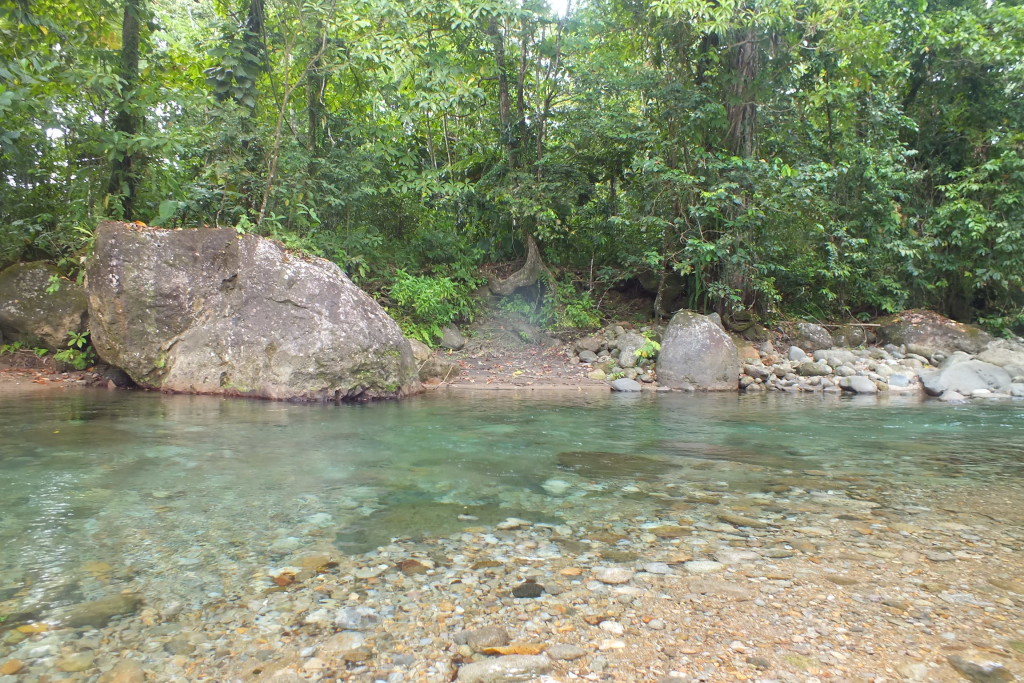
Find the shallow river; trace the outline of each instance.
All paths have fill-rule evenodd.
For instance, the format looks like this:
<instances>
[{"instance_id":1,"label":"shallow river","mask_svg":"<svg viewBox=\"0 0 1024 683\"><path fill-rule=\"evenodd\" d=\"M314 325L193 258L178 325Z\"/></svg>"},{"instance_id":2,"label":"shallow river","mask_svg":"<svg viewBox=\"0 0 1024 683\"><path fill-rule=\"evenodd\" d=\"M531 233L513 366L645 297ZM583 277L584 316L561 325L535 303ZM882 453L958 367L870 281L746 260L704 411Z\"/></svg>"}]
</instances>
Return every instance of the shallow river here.
<instances>
[{"instance_id":1,"label":"shallow river","mask_svg":"<svg viewBox=\"0 0 1024 683\"><path fill-rule=\"evenodd\" d=\"M6 397L0 403L0 613L42 619L60 607L128 589L197 609L207 602L242 597L296 550L329 545L347 554L365 553L396 538L446 536L468 527L487 527L513 516L549 524L588 524L595 515L650 517L673 491L753 493L790 490L820 476L866 498L923 483L969 489L1024 477L1024 403L996 402L954 406L914 399L860 402L829 397L680 395L517 397L490 394L464 398L433 397L375 405L323 406L133 393L84 392Z\"/></svg>"}]
</instances>

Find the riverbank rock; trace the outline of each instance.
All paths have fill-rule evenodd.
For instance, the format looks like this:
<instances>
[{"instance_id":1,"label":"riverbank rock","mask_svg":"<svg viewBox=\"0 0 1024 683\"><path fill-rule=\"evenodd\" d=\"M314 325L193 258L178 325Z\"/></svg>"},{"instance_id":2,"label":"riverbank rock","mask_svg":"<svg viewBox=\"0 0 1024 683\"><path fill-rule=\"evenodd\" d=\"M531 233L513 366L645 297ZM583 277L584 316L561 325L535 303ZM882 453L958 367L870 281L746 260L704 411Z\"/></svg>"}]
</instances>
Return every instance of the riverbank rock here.
<instances>
[{"instance_id":1,"label":"riverbank rock","mask_svg":"<svg viewBox=\"0 0 1024 683\"><path fill-rule=\"evenodd\" d=\"M439 348L453 350L460 350L465 347L467 340L460 330L454 326L446 326L442 328L442 336L438 343Z\"/></svg>"},{"instance_id":2,"label":"riverbank rock","mask_svg":"<svg viewBox=\"0 0 1024 683\"><path fill-rule=\"evenodd\" d=\"M932 311L914 309L905 311L879 320L878 337L881 342L896 345L913 345L920 348L947 354L957 351L962 351L973 354L981 352L993 339L991 335L975 326L957 322Z\"/></svg>"},{"instance_id":3,"label":"riverbank rock","mask_svg":"<svg viewBox=\"0 0 1024 683\"><path fill-rule=\"evenodd\" d=\"M1004 368L978 360L962 360L953 356L938 370L921 374L921 380L926 392L934 396L939 396L950 390L968 396L973 392L979 390L986 390L997 393L1009 393L1011 386L1011 378Z\"/></svg>"},{"instance_id":4,"label":"riverbank rock","mask_svg":"<svg viewBox=\"0 0 1024 683\"><path fill-rule=\"evenodd\" d=\"M796 325L795 333L793 336L793 343L805 351L810 352L832 348L834 344L833 338L826 328L820 325L812 323L801 322Z\"/></svg>"},{"instance_id":5,"label":"riverbank rock","mask_svg":"<svg viewBox=\"0 0 1024 683\"><path fill-rule=\"evenodd\" d=\"M409 339L417 369L419 379L422 383L436 380L442 382L457 378L461 371L458 364L440 357L436 352L424 343L414 339Z\"/></svg>"},{"instance_id":6,"label":"riverbank rock","mask_svg":"<svg viewBox=\"0 0 1024 683\"><path fill-rule=\"evenodd\" d=\"M7 342L20 341L26 347L42 347L54 351L67 348L69 332L80 333L85 331L87 318L87 297L82 287L66 278L60 278L57 270L53 265L42 262L17 263L0 272L0 338ZM59 287L54 291L48 292L52 278L58 278Z\"/></svg>"},{"instance_id":7,"label":"riverbank rock","mask_svg":"<svg viewBox=\"0 0 1024 683\"><path fill-rule=\"evenodd\" d=\"M162 230L106 221L97 228L94 254L86 268L92 342L101 358L125 370L140 386L174 392L249 396L274 399L321 400L350 400L397 397L419 389L412 348L386 312L330 261L293 254L275 242L253 235L239 235L229 229Z\"/></svg>"},{"instance_id":8,"label":"riverbank rock","mask_svg":"<svg viewBox=\"0 0 1024 683\"><path fill-rule=\"evenodd\" d=\"M629 323L612 323L599 332L583 337L575 342L574 349L578 362L589 365L592 369L588 376L592 379L625 379L648 385L655 382L654 370L658 344L663 334L658 326L644 327L638 330L632 328ZM631 387L635 390L635 385L630 382L620 386Z\"/></svg>"},{"instance_id":9,"label":"riverbank rock","mask_svg":"<svg viewBox=\"0 0 1024 683\"><path fill-rule=\"evenodd\" d=\"M677 313L670 321L665 331L658 360L658 379L660 384L675 389L693 389L711 391L737 391L740 365L737 347L727 333L707 316L684 310Z\"/></svg>"},{"instance_id":10,"label":"riverbank rock","mask_svg":"<svg viewBox=\"0 0 1024 683\"><path fill-rule=\"evenodd\" d=\"M1024 344L1004 339L993 341L978 357L978 360L1002 367L1013 377L1024 377Z\"/></svg>"},{"instance_id":11,"label":"riverbank rock","mask_svg":"<svg viewBox=\"0 0 1024 683\"><path fill-rule=\"evenodd\" d=\"M861 325L853 324L847 324L838 328L832 335L833 341L836 346L845 347L858 347L867 344L870 340L867 329Z\"/></svg>"}]
</instances>

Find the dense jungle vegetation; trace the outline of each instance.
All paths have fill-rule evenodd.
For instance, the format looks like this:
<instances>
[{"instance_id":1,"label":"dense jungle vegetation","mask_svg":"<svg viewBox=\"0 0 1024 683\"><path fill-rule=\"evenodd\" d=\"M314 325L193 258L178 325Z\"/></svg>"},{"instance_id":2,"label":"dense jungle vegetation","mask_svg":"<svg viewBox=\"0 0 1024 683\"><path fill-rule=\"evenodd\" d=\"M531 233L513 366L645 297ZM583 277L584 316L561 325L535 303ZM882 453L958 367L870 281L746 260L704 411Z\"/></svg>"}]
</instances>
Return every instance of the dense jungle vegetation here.
<instances>
[{"instance_id":1,"label":"dense jungle vegetation","mask_svg":"<svg viewBox=\"0 0 1024 683\"><path fill-rule=\"evenodd\" d=\"M414 326L470 315L469 292L481 284L481 266L527 258L546 282L549 317L564 324L591 325L608 288L630 286L649 290L661 315L676 307L822 318L863 317L919 305L1020 333L1024 318L1024 5L1015 0L586 0L553 7L541 0L0 0L0 266L19 260L50 258L74 277L98 219L109 216L169 227L215 225L266 235L333 260Z\"/></svg>"}]
</instances>

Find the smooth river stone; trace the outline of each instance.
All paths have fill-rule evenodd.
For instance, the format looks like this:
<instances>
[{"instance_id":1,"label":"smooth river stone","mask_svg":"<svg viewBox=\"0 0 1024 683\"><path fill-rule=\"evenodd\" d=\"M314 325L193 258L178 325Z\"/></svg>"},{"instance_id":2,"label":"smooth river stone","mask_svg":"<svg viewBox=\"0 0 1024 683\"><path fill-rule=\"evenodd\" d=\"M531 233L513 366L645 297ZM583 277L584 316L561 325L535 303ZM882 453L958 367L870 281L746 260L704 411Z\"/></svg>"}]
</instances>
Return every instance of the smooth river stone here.
<instances>
[{"instance_id":1,"label":"smooth river stone","mask_svg":"<svg viewBox=\"0 0 1024 683\"><path fill-rule=\"evenodd\" d=\"M946 659L955 670L967 679L976 683L996 683L1011 682L1017 679L999 662L974 662L953 654Z\"/></svg>"},{"instance_id":2,"label":"smooth river stone","mask_svg":"<svg viewBox=\"0 0 1024 683\"><path fill-rule=\"evenodd\" d=\"M704 560L695 560L683 564L686 571L692 574L704 574L717 572L725 569L725 565L716 561Z\"/></svg>"},{"instance_id":3,"label":"smooth river stone","mask_svg":"<svg viewBox=\"0 0 1024 683\"><path fill-rule=\"evenodd\" d=\"M94 601L80 603L69 608L59 617L58 621L61 626L74 628L88 626L101 628L107 625L114 617L133 613L138 609L142 601L141 596L132 594L126 595L116 595Z\"/></svg>"},{"instance_id":4,"label":"smooth river stone","mask_svg":"<svg viewBox=\"0 0 1024 683\"><path fill-rule=\"evenodd\" d=\"M553 659L557 660L570 661L581 658L588 653L586 651L573 645L563 644L553 644L546 650L546 654Z\"/></svg>"},{"instance_id":5,"label":"smooth river stone","mask_svg":"<svg viewBox=\"0 0 1024 683\"><path fill-rule=\"evenodd\" d=\"M508 655L472 663L464 666L460 669L456 680L463 683L502 683L514 681L530 681L552 670L552 660L544 655Z\"/></svg>"},{"instance_id":6,"label":"smooth river stone","mask_svg":"<svg viewBox=\"0 0 1024 683\"><path fill-rule=\"evenodd\" d=\"M93 655L88 653L76 653L67 656L57 661L56 666L60 671L71 673L84 671L92 667L94 660Z\"/></svg>"},{"instance_id":7,"label":"smooth river stone","mask_svg":"<svg viewBox=\"0 0 1024 683\"><path fill-rule=\"evenodd\" d=\"M737 514L725 512L718 515L719 519L735 526L755 528L766 528L768 524L757 519Z\"/></svg>"},{"instance_id":8,"label":"smooth river stone","mask_svg":"<svg viewBox=\"0 0 1024 683\"><path fill-rule=\"evenodd\" d=\"M608 568L598 568L595 573L595 578L602 583L612 585L623 584L628 582L634 577L634 572L626 569L614 567Z\"/></svg>"},{"instance_id":9,"label":"smooth river stone","mask_svg":"<svg viewBox=\"0 0 1024 683\"><path fill-rule=\"evenodd\" d=\"M726 565L733 565L761 561L761 556L756 552L748 550L741 550L727 549L718 551L714 555L715 560Z\"/></svg>"}]
</instances>

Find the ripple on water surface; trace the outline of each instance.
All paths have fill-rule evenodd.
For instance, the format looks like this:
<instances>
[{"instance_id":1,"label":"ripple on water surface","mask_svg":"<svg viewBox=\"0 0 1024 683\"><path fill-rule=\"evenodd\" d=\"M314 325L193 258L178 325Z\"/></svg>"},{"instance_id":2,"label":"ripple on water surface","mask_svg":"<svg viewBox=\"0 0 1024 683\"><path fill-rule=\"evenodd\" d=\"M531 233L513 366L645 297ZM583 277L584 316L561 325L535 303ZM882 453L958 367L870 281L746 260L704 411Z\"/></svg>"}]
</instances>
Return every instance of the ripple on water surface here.
<instances>
[{"instance_id":1,"label":"ripple on water surface","mask_svg":"<svg viewBox=\"0 0 1024 683\"><path fill-rule=\"evenodd\" d=\"M600 519L654 518L666 509L689 509L693 521L714 520L714 513L701 507L723 492L786 493L791 497L832 490L871 500L896 485L943 482L964 488L1024 473L1018 445L1024 442L1024 409L1019 402L956 406L908 401L877 404L818 397L657 396L430 398L374 405L317 406L197 397L95 392L0 399L0 617L43 618L66 606L129 590L192 606L244 594L266 571L302 550L323 549L362 554L395 538L447 536L519 516L535 523L586 525Z\"/></svg>"}]
</instances>

